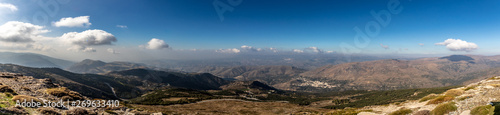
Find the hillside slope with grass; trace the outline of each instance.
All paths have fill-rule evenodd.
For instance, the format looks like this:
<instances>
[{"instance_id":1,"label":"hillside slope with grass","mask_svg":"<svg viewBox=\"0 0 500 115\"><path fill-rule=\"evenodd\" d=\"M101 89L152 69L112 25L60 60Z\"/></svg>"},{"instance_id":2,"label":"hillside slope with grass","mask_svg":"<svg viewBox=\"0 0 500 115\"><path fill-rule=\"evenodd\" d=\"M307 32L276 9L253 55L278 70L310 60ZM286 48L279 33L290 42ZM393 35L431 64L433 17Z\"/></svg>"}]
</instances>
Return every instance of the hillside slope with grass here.
<instances>
[{"instance_id":1,"label":"hillside slope with grass","mask_svg":"<svg viewBox=\"0 0 500 115\"><path fill-rule=\"evenodd\" d=\"M431 94L424 97L418 100L408 100L404 102L398 103L393 103L385 105L373 106L368 106L358 109L361 110L371 110L371 112L362 112L359 114L368 115L381 114L398 115L410 114L419 115L442 115L446 114L461 115L487 115L500 114L500 104L496 102L500 102L500 76L494 77L464 86L448 90L446 92L438 94Z\"/></svg>"}]
</instances>

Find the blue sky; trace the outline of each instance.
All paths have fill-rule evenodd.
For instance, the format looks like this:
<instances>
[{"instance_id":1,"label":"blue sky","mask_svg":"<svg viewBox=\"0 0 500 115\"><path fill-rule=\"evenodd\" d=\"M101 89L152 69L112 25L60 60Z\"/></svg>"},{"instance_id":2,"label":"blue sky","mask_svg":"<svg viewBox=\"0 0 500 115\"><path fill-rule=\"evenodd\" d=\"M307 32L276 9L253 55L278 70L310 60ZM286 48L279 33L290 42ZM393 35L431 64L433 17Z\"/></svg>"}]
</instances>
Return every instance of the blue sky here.
<instances>
[{"instance_id":1,"label":"blue sky","mask_svg":"<svg viewBox=\"0 0 500 115\"><path fill-rule=\"evenodd\" d=\"M255 48L277 48L288 52L294 49L304 50L309 47L316 47L322 50L342 53L340 45L342 43L353 45L356 33L352 28L357 27L363 29L368 22L377 20L370 14L370 11L379 12L383 10L388 10L388 3L399 2L398 7L402 8L401 13L391 14L391 20L386 27L381 27L377 35L370 38L369 46L363 47L358 47L362 53L375 54L471 54L494 55L500 54L500 52L495 50L499 48L500 24L500 1L496 0L482 0L478 1L462 0L340 0L240 0L242 2L233 6L226 0L132 0L128 1L114 0L47 0L51 3L55 3L59 10L52 12L48 12L43 9L47 4L39 1L31 0L1 0L0 3L16 5L17 11L10 11L6 8L0 9L0 25L12 21L18 21L41 26L51 31L40 35L56 38L68 32L81 32L95 29L102 30L113 35L118 40L109 44L91 46L96 49L106 49L108 45L114 49L136 47L137 51L150 52L137 47L148 43L153 37L164 41L169 47L161 50L176 50L191 49L212 50L238 48L244 45L251 46ZM63 18L89 16L90 27L55 27L51 22L56 22ZM434 45L450 38L459 39L478 46L472 49L468 46L459 46L459 50L452 50L446 45ZM213 4L218 1L234 10L222 13L223 21ZM41 15L48 17L43 22L32 18ZM120 28L116 25L128 26L126 28ZM152 51L165 53L170 51ZM86 48L92 47L87 44Z\"/></svg>"}]
</instances>

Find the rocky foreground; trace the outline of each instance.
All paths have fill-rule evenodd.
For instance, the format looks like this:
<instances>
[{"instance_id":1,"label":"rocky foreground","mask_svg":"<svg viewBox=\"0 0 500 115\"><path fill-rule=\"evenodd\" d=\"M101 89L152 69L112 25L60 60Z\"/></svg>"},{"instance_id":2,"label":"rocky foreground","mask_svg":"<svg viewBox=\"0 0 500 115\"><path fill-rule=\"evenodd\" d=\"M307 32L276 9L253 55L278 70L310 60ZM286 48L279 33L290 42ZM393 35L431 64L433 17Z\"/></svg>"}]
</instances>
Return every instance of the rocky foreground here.
<instances>
[{"instance_id":1,"label":"rocky foreground","mask_svg":"<svg viewBox=\"0 0 500 115\"><path fill-rule=\"evenodd\" d=\"M497 112L500 108L492 106L496 102L500 102L500 76L494 77L474 83L470 84L466 86L448 90L444 93L440 94L432 94L425 97L419 100L411 100L401 103L395 103L387 105L375 106L371 106L365 107L359 110L365 110L365 112L360 112L359 115L381 115L385 114L394 115L403 115L407 114L420 115L441 115L445 114L454 115L493 115L494 111Z\"/></svg>"},{"instance_id":2,"label":"rocky foreground","mask_svg":"<svg viewBox=\"0 0 500 115\"><path fill-rule=\"evenodd\" d=\"M122 103L106 103L109 102L120 102L117 100L108 100L92 99L70 90L57 84L52 83L51 79L36 79L30 76L25 76L20 74L0 72L0 114L4 113L9 114L54 114L59 115L63 114L80 115L94 114L95 115L118 114L154 114L154 113L143 111L139 111L125 107ZM95 104L90 103L84 106L86 107L81 107L83 101L97 102ZM72 102L80 102L80 104L72 105ZM99 102L104 102L98 106ZM27 103L23 103L25 99Z\"/></svg>"}]
</instances>

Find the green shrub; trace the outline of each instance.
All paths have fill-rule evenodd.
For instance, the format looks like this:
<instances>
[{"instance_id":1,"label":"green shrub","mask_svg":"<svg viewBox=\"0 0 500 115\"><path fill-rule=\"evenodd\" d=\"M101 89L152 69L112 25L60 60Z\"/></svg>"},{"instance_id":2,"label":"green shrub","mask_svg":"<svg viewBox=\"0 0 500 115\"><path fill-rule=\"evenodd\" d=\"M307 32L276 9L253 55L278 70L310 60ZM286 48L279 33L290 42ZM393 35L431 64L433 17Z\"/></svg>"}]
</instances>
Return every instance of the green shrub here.
<instances>
[{"instance_id":1,"label":"green shrub","mask_svg":"<svg viewBox=\"0 0 500 115\"><path fill-rule=\"evenodd\" d=\"M443 115L453 111L457 110L457 105L456 107L454 102L450 102L446 103L440 104L434 108L435 109L431 111L431 115Z\"/></svg>"},{"instance_id":2,"label":"green shrub","mask_svg":"<svg viewBox=\"0 0 500 115\"><path fill-rule=\"evenodd\" d=\"M454 96L444 95L443 96L439 96L431 100L427 103L427 105L432 104L438 104L444 102L450 101L454 99L455 98Z\"/></svg>"},{"instance_id":3,"label":"green shrub","mask_svg":"<svg viewBox=\"0 0 500 115\"><path fill-rule=\"evenodd\" d=\"M398 110L390 113L389 115L404 115L411 114L413 111L409 109L403 108L402 108Z\"/></svg>"},{"instance_id":4,"label":"green shrub","mask_svg":"<svg viewBox=\"0 0 500 115\"><path fill-rule=\"evenodd\" d=\"M422 102L433 99L439 96L436 94L430 94L420 99L419 102Z\"/></svg>"},{"instance_id":5,"label":"green shrub","mask_svg":"<svg viewBox=\"0 0 500 115\"><path fill-rule=\"evenodd\" d=\"M470 113L472 115L493 115L493 112L495 108L493 106L489 105L486 105L482 106L478 106L472 109Z\"/></svg>"}]
</instances>

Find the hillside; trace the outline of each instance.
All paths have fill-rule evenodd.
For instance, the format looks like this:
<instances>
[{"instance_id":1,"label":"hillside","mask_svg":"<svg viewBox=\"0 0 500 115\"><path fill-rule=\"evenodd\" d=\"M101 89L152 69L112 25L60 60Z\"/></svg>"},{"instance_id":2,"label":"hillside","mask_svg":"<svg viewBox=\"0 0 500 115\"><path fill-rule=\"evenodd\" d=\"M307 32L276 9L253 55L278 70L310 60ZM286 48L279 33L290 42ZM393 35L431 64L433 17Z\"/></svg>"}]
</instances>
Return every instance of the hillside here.
<instances>
[{"instance_id":1,"label":"hillside","mask_svg":"<svg viewBox=\"0 0 500 115\"><path fill-rule=\"evenodd\" d=\"M219 87L230 82L223 79L208 73L185 73L171 72L161 71L146 69L130 69L132 70L116 71L105 74L108 76L121 79L117 81L127 84L134 85L143 89L151 89L160 88L166 86L178 87L195 89L200 90L213 90L220 89Z\"/></svg>"},{"instance_id":2,"label":"hillside","mask_svg":"<svg viewBox=\"0 0 500 115\"><path fill-rule=\"evenodd\" d=\"M231 80L246 81L253 81L253 80L262 82L270 85L276 87L275 84L277 84L288 81L289 80L296 77L301 73L305 72L307 70L291 66L237 66L235 67L206 67L202 68L199 72L205 72L210 73L223 78Z\"/></svg>"},{"instance_id":3,"label":"hillside","mask_svg":"<svg viewBox=\"0 0 500 115\"><path fill-rule=\"evenodd\" d=\"M51 79L55 83L59 84L72 90L80 92L83 95L90 97L106 99L118 99L115 97L111 88L112 86L117 93L118 97L123 98L131 98L136 96L140 94L140 90L130 85L117 82L115 78L111 77L93 74L79 74L73 73L57 68L34 68L21 66L17 65L7 64L0 64L0 71L5 72L20 73L24 75L32 76L39 79L47 78Z\"/></svg>"},{"instance_id":4,"label":"hillside","mask_svg":"<svg viewBox=\"0 0 500 115\"><path fill-rule=\"evenodd\" d=\"M282 90L315 92L328 91L361 90L386 90L416 88L442 87L446 86L461 85L478 81L490 75L495 75L498 66L500 68L500 56L455 55L442 57L424 58L413 60L403 60L391 59L361 62L355 62L333 65L329 65L310 70L307 70L292 66L287 66L283 65L279 66L268 65L254 66L233 66L229 67L223 66L200 66L193 70L197 73L210 73L226 80L249 81L259 81ZM85 60L76 64L69 69L77 72L104 73L114 71L119 71L137 68L142 68L152 70L163 70L171 72L176 72L167 69L163 69L131 63L123 62L112 62L108 63L96 60ZM211 86L210 88L215 88L215 86Z\"/></svg>"},{"instance_id":5,"label":"hillside","mask_svg":"<svg viewBox=\"0 0 500 115\"><path fill-rule=\"evenodd\" d=\"M32 76L35 78L49 78L56 83L69 88L69 89L80 92L83 95L96 98L110 99L123 98L128 99L137 97L149 91L155 90L167 86L187 88L201 90L215 90L220 89L220 86L228 84L229 82L220 78L207 73L187 73L169 72L145 69L135 69L120 71L108 72L110 73L104 75L90 74L81 74L69 72L58 68L33 68L9 64L0 64L0 71L5 72L12 72Z\"/></svg>"},{"instance_id":6,"label":"hillside","mask_svg":"<svg viewBox=\"0 0 500 115\"><path fill-rule=\"evenodd\" d=\"M414 60L397 60L395 59L348 63L336 65L329 65L305 72L300 74L304 79L314 81L320 81L329 85L334 89L343 90L387 90L394 89L417 88L440 87L444 86L459 85L466 83L476 82L487 77L495 72L495 70L490 70L500 66L499 56L463 56L455 55L440 58L425 58ZM291 81L283 85L294 85L292 84L298 80Z\"/></svg>"},{"instance_id":7,"label":"hillside","mask_svg":"<svg viewBox=\"0 0 500 115\"><path fill-rule=\"evenodd\" d=\"M119 71L132 69L139 68L148 68L144 65L126 62L111 62L107 63L99 60L94 60L86 59L69 67L66 70L77 73L91 73L96 74L101 73L105 73L113 71Z\"/></svg>"}]
</instances>

